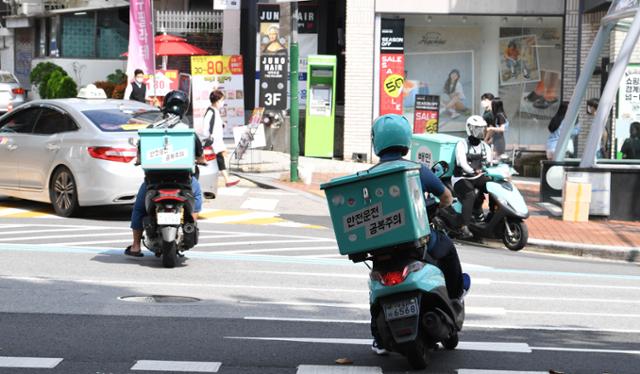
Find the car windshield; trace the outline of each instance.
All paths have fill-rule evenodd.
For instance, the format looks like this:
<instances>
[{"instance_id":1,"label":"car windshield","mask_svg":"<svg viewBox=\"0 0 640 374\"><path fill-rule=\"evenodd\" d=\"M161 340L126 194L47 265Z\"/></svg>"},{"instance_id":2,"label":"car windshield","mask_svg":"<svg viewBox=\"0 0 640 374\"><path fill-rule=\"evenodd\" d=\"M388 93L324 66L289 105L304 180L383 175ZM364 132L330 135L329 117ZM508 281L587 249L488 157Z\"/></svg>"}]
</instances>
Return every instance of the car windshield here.
<instances>
[{"instance_id":1,"label":"car windshield","mask_svg":"<svg viewBox=\"0 0 640 374\"><path fill-rule=\"evenodd\" d=\"M157 110L151 110L139 109L135 110L115 109L87 110L82 112L89 120L101 130L105 132L117 132L136 131L142 128L146 128L151 123L161 118L162 114Z\"/></svg>"},{"instance_id":2,"label":"car windshield","mask_svg":"<svg viewBox=\"0 0 640 374\"><path fill-rule=\"evenodd\" d=\"M15 77L11 74L7 73L0 73L0 83L17 83L17 81Z\"/></svg>"}]
</instances>

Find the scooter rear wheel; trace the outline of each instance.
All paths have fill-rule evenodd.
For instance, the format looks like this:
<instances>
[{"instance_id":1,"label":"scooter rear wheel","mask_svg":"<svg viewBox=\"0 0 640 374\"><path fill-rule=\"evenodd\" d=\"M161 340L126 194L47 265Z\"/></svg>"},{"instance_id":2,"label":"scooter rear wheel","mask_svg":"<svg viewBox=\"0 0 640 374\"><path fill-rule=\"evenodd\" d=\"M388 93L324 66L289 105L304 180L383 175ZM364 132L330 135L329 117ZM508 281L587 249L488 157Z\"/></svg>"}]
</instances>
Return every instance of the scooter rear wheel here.
<instances>
[{"instance_id":1,"label":"scooter rear wheel","mask_svg":"<svg viewBox=\"0 0 640 374\"><path fill-rule=\"evenodd\" d=\"M526 223L522 221L508 220L506 224L508 224L510 230L503 229L503 243L509 250L514 251L518 251L522 249L527 244L528 240L528 229ZM511 231L511 234L508 232Z\"/></svg>"},{"instance_id":2,"label":"scooter rear wheel","mask_svg":"<svg viewBox=\"0 0 640 374\"><path fill-rule=\"evenodd\" d=\"M454 332L449 338L443 341L442 342L443 347L448 350L454 350L457 346L459 342L459 338L457 332Z\"/></svg>"},{"instance_id":3,"label":"scooter rear wheel","mask_svg":"<svg viewBox=\"0 0 640 374\"><path fill-rule=\"evenodd\" d=\"M175 241L169 242L163 241L162 256L162 263L165 268L175 268L177 261L177 250Z\"/></svg>"}]
</instances>

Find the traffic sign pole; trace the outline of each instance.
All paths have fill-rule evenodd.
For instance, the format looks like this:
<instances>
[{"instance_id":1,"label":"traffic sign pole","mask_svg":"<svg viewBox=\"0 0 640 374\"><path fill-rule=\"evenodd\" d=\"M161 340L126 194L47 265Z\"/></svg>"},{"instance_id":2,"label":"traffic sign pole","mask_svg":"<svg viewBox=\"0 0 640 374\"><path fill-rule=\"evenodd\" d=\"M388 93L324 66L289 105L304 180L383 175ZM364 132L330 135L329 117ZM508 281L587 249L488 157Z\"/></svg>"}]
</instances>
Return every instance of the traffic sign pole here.
<instances>
[{"instance_id":1,"label":"traffic sign pole","mask_svg":"<svg viewBox=\"0 0 640 374\"><path fill-rule=\"evenodd\" d=\"M297 2L290 3L291 21L291 33L290 56L290 145L290 182L298 181L299 138L299 109L298 86L298 73L299 65L298 54L299 56L297 31L298 27L298 9Z\"/></svg>"}]
</instances>

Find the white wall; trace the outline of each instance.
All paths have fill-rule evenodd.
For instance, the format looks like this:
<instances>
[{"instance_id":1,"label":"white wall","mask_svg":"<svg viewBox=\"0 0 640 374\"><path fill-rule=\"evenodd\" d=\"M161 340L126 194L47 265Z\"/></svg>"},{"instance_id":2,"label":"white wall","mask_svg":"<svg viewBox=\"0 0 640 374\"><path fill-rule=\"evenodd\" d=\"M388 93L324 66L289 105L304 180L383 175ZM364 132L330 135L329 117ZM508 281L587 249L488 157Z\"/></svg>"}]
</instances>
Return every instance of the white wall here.
<instances>
[{"instance_id":1,"label":"white wall","mask_svg":"<svg viewBox=\"0 0 640 374\"><path fill-rule=\"evenodd\" d=\"M14 72L15 65L14 56L14 36L5 36L7 37L0 37L0 47L6 45L5 49L0 50L0 69L5 71ZM3 45L2 42L3 38L5 39L5 43Z\"/></svg>"},{"instance_id":2,"label":"white wall","mask_svg":"<svg viewBox=\"0 0 640 374\"><path fill-rule=\"evenodd\" d=\"M560 0L477 0L467 1L445 0L375 0L375 11L378 13L419 13L444 14L448 13L459 14L513 14L560 15L564 14L564 1Z\"/></svg>"},{"instance_id":3,"label":"white wall","mask_svg":"<svg viewBox=\"0 0 640 374\"><path fill-rule=\"evenodd\" d=\"M38 58L32 60L32 68L41 62L51 62L63 68L67 73L77 84L79 88L95 82L107 80L108 75L115 72L116 69L126 70L126 59L121 60L105 59L77 59L55 58ZM37 92L33 90L34 95L37 96Z\"/></svg>"}]
</instances>

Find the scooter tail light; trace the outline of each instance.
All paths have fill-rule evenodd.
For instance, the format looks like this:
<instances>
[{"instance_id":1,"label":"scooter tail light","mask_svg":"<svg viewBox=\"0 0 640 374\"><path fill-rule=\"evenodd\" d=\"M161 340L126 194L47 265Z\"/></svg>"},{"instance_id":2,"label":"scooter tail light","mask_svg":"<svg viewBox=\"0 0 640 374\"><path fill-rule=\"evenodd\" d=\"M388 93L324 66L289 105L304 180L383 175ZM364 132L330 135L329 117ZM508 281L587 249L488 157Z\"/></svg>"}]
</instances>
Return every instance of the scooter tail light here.
<instances>
[{"instance_id":1,"label":"scooter tail light","mask_svg":"<svg viewBox=\"0 0 640 374\"><path fill-rule=\"evenodd\" d=\"M381 273L377 271L372 271L370 275L370 279L379 282L385 286L394 286L403 282L404 282L410 273L419 271L424 268L425 264L419 261L415 261L405 266L402 271L393 271L385 273Z\"/></svg>"},{"instance_id":2,"label":"scooter tail light","mask_svg":"<svg viewBox=\"0 0 640 374\"><path fill-rule=\"evenodd\" d=\"M178 189L162 189L158 190L158 196L156 196L153 200L154 202L167 201L167 200L183 202L187 199L181 196L180 195L180 190Z\"/></svg>"}]
</instances>

